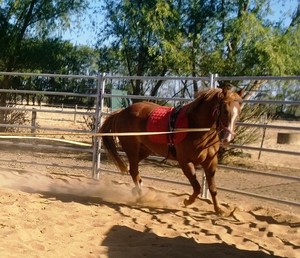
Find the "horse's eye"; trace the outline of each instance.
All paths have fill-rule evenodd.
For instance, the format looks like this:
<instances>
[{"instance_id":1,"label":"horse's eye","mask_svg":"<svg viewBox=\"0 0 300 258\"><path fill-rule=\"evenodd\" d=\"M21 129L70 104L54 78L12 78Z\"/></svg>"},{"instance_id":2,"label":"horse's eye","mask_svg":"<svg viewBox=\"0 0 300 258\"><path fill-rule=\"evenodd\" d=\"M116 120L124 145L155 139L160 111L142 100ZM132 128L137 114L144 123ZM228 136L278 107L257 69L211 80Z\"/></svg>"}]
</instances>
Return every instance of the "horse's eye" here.
<instances>
[{"instance_id":1,"label":"horse's eye","mask_svg":"<svg viewBox=\"0 0 300 258\"><path fill-rule=\"evenodd\" d=\"M221 113L226 114L228 114L229 113L227 109L227 105L224 103L223 105L222 103L221 112Z\"/></svg>"}]
</instances>

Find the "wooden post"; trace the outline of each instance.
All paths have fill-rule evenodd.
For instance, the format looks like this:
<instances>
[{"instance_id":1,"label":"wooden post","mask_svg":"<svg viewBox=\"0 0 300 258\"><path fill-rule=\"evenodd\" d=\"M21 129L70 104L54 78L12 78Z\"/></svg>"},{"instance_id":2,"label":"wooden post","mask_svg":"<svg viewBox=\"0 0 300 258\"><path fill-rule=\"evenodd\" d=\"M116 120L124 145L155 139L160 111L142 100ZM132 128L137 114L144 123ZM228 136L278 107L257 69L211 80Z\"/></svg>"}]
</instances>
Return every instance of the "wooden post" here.
<instances>
[{"instance_id":1,"label":"wooden post","mask_svg":"<svg viewBox=\"0 0 300 258\"><path fill-rule=\"evenodd\" d=\"M31 132L33 135L36 131L36 126L37 112L34 108L32 111L31 125L32 129L31 127ZM33 136L35 136L34 134Z\"/></svg>"},{"instance_id":2,"label":"wooden post","mask_svg":"<svg viewBox=\"0 0 300 258\"><path fill-rule=\"evenodd\" d=\"M266 132L266 127L264 127L263 130L262 140L261 141L260 148L258 156L258 160L260 160L262 150L261 150L263 146L265 138ZM263 122L266 126L267 122L267 117L266 114L263 118L264 121Z\"/></svg>"},{"instance_id":3,"label":"wooden post","mask_svg":"<svg viewBox=\"0 0 300 258\"><path fill-rule=\"evenodd\" d=\"M74 120L75 125L76 123L76 117L77 109L77 105L76 103L75 107Z\"/></svg>"}]
</instances>

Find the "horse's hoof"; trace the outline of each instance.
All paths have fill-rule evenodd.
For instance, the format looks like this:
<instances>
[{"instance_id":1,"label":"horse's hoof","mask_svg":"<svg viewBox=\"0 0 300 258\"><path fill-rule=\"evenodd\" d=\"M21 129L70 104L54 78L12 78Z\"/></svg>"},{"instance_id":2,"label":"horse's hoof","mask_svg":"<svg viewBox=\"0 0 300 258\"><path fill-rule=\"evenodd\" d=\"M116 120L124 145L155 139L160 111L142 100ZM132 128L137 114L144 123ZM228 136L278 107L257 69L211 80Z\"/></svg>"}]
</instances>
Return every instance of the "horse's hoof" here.
<instances>
[{"instance_id":1,"label":"horse's hoof","mask_svg":"<svg viewBox=\"0 0 300 258\"><path fill-rule=\"evenodd\" d=\"M184 205L187 206L191 204L190 200L188 199L184 199Z\"/></svg>"},{"instance_id":2,"label":"horse's hoof","mask_svg":"<svg viewBox=\"0 0 300 258\"><path fill-rule=\"evenodd\" d=\"M136 196L140 197L142 193L141 188L137 187L135 187L132 189L132 193L135 197Z\"/></svg>"},{"instance_id":3,"label":"horse's hoof","mask_svg":"<svg viewBox=\"0 0 300 258\"><path fill-rule=\"evenodd\" d=\"M224 211L221 209L219 208L215 210L217 216L218 215L219 216L223 216L224 215Z\"/></svg>"}]
</instances>

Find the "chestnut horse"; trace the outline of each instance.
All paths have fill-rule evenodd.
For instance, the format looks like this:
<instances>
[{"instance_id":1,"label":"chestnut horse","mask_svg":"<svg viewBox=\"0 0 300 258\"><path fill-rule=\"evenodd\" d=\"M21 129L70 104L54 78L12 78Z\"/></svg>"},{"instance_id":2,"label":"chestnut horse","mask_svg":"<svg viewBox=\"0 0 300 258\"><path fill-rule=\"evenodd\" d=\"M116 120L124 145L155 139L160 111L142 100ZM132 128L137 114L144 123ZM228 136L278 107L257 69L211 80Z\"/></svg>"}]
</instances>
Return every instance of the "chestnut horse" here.
<instances>
[{"instance_id":1,"label":"chestnut horse","mask_svg":"<svg viewBox=\"0 0 300 258\"><path fill-rule=\"evenodd\" d=\"M183 172L188 179L193 188L193 194L183 202L186 205L192 204L201 192L201 187L197 179L195 172L195 167L199 165L203 167L214 207L215 212L218 214L223 213L216 198L217 192L215 181L215 174L218 162L217 154L219 149L220 144L228 144L235 137L234 126L242 107L242 98L243 90L236 93L225 88L223 89L212 89L205 91L199 93L195 100L181 108L181 117L186 118L187 132L183 133L184 129L178 134L185 134L182 140L175 142L158 143L152 140L150 136L145 134L147 131L147 123L152 113L161 106L151 102L141 102L135 103L128 107L110 114L103 123L100 129L100 133L105 135L102 138L104 147L108 153L122 172L128 172L127 165L118 153L117 146L121 146L122 150L126 153L129 165L129 172L137 189L141 192L141 186L142 180L139 174L138 166L139 162L146 158L151 154L155 154L173 160L177 160ZM115 132L117 136L111 135ZM202 128L208 128L206 131ZM106 136L105 133L111 133ZM119 141L115 141L117 137Z\"/></svg>"}]
</instances>

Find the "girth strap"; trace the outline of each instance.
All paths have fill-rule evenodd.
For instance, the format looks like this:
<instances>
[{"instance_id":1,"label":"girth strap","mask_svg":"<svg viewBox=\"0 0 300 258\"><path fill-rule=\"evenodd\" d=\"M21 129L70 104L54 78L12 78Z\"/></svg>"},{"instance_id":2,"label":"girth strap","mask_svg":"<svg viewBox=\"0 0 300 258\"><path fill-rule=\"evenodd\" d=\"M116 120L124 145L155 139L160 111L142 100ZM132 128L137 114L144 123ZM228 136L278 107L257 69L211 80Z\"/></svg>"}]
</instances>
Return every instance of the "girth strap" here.
<instances>
[{"instance_id":1,"label":"girth strap","mask_svg":"<svg viewBox=\"0 0 300 258\"><path fill-rule=\"evenodd\" d=\"M182 105L178 105L177 107L173 108L173 110L171 112L168 125L168 130L171 132L175 130L175 126L178 115L182 107ZM168 157L170 153L175 157L176 157L176 150L174 144L174 138L175 134L173 132L172 134L168 134Z\"/></svg>"}]
</instances>

